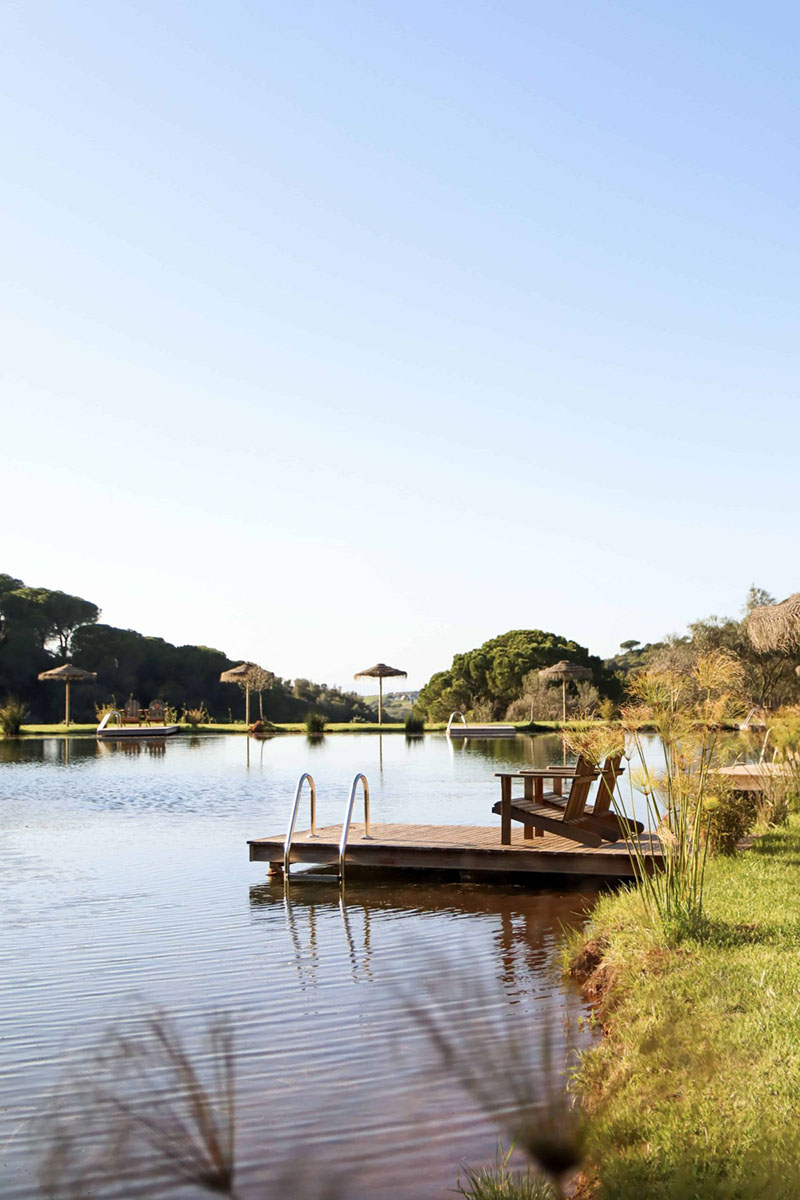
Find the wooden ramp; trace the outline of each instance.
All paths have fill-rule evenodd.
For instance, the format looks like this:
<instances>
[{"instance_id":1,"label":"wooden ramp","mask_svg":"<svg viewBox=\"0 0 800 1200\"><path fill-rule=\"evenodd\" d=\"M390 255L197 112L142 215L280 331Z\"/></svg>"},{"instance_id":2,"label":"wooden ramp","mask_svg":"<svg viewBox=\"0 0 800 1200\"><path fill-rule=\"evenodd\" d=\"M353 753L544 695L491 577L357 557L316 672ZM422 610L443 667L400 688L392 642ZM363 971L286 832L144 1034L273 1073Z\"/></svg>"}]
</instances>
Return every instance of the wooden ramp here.
<instances>
[{"instance_id":1,"label":"wooden ramp","mask_svg":"<svg viewBox=\"0 0 800 1200\"><path fill-rule=\"evenodd\" d=\"M533 841L524 838L523 829L512 829L510 845L501 845L499 827L380 824L370 823L370 840L362 839L363 825L351 825L346 856L347 868L391 868L412 871L462 871L490 876L546 874L612 878L633 878L633 869L624 843L605 843L599 847L580 845L554 834L547 833ZM295 833L292 843L292 863L327 863L336 862L341 826L323 827L312 840L307 831ZM271 863L274 869L282 868L284 834L249 840L250 860ZM653 838L650 859L660 862L661 854L657 840Z\"/></svg>"}]
</instances>

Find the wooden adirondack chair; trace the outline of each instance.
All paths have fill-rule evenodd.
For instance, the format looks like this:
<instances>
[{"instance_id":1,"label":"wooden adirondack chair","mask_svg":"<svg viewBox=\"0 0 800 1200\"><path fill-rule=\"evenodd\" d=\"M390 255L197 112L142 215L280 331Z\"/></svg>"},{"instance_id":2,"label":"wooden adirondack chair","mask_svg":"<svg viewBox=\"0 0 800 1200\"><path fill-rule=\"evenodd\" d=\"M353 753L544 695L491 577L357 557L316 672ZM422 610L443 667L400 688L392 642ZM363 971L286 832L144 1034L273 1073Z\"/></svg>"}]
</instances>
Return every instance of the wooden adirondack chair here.
<instances>
[{"instance_id":1,"label":"wooden adirondack chair","mask_svg":"<svg viewBox=\"0 0 800 1200\"><path fill-rule=\"evenodd\" d=\"M501 815L501 844L511 844L511 820L520 821L525 827L525 837L541 836L547 831L593 847L600 846L603 841L616 841L619 837L618 827L586 813L586 807L591 786L600 774L584 759L580 756L572 775L559 768L497 774L501 781L501 800L494 805L492 811ZM570 779L570 790L565 799L556 790L545 793L544 784L546 779ZM512 798L512 785L514 778L522 778L524 782L524 797Z\"/></svg>"},{"instance_id":2,"label":"wooden adirondack chair","mask_svg":"<svg viewBox=\"0 0 800 1200\"><path fill-rule=\"evenodd\" d=\"M150 704L144 715L148 724L165 724L166 720L166 706L163 700L156 700L150 701Z\"/></svg>"},{"instance_id":3,"label":"wooden adirondack chair","mask_svg":"<svg viewBox=\"0 0 800 1200\"><path fill-rule=\"evenodd\" d=\"M618 834L624 836L627 828L630 832L643 833L645 828L643 823L631 817L620 818L619 814L613 811L613 799L617 780L624 770L621 764L622 754L608 755L600 773L600 779L594 805L586 810L588 816L593 816ZM552 792L545 792L543 798L545 802L564 804L561 798L563 779L573 777L576 772L575 766L567 767L554 765L548 766L547 771L558 772L554 777L554 788Z\"/></svg>"},{"instance_id":4,"label":"wooden adirondack chair","mask_svg":"<svg viewBox=\"0 0 800 1200\"><path fill-rule=\"evenodd\" d=\"M140 720L141 708L139 702L132 697L130 697L125 705L124 711L121 716L121 721L123 725L136 725L140 724Z\"/></svg>"}]
</instances>

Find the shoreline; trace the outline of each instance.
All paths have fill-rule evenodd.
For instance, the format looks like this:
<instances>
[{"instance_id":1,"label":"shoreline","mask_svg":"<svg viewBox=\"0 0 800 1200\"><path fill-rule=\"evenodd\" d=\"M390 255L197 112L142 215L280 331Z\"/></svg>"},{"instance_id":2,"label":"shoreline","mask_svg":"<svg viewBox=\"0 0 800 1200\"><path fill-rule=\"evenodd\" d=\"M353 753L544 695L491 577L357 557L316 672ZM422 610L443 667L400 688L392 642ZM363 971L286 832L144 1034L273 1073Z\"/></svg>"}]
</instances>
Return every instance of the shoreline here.
<instances>
[{"instance_id":1,"label":"shoreline","mask_svg":"<svg viewBox=\"0 0 800 1200\"><path fill-rule=\"evenodd\" d=\"M0 735L0 740L18 738L50 736L85 736L96 732L98 723L70 723L69 728L61 723L32 723L23 725L19 735ZM562 730L605 727L621 728L620 720L604 721L573 720L569 721L527 722L504 722L515 726L517 734L555 734ZM406 733L404 723L400 722L331 722L325 728L321 736L329 734L389 734ZM180 733L201 734L247 734L250 728L244 723L214 722L196 725L177 722ZM269 737L284 733L307 733L306 724L302 722L273 722L276 733L258 734L249 733L253 738ZM425 723L423 733L437 733L446 731L447 722ZM744 732L735 724L723 724L717 728L725 732ZM650 731L648 726L642 726L644 732Z\"/></svg>"}]
</instances>

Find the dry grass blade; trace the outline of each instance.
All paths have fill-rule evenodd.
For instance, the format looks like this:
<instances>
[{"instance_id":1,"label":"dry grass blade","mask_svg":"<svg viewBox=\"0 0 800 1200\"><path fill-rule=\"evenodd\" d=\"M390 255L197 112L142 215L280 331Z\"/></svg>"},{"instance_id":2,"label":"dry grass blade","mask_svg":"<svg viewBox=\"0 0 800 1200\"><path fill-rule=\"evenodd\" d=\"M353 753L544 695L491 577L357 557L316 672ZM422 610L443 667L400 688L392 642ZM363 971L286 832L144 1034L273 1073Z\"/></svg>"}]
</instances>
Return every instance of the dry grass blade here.
<instances>
[{"instance_id":1,"label":"dry grass blade","mask_svg":"<svg viewBox=\"0 0 800 1200\"><path fill-rule=\"evenodd\" d=\"M428 1038L443 1064L515 1143L553 1182L556 1196L560 1191L563 1180L573 1174L582 1163L585 1134L584 1114L574 1101L568 1089L570 1067L578 1060L575 1048L569 1041L557 1058L549 1021L541 1024L539 1038L526 1021L522 1030L503 993L456 968L442 971L441 964L421 999L418 993L405 999L410 1013ZM465 1012L479 1013L479 1019L462 1019ZM461 1019L453 1020L454 996Z\"/></svg>"},{"instance_id":2,"label":"dry grass blade","mask_svg":"<svg viewBox=\"0 0 800 1200\"><path fill-rule=\"evenodd\" d=\"M80 1105L81 1119L68 1121L58 1115L49 1125L49 1148L39 1176L45 1194L52 1197L91 1196L95 1182L136 1177L141 1184L149 1179L193 1184L203 1191L236 1199L234 1176L235 1084L232 1022L225 1018L213 1021L204 1032L202 1051L195 1058L211 1061L207 1077L202 1076L173 1021L159 1009L148 1013L139 1032L128 1035L111 1030L90 1067L87 1086Z\"/></svg>"},{"instance_id":3,"label":"dry grass blade","mask_svg":"<svg viewBox=\"0 0 800 1200\"><path fill-rule=\"evenodd\" d=\"M234 1123L235 1102L232 1028L227 1021L216 1022L206 1031L206 1049L214 1066L210 1088L201 1078L175 1027L165 1014L157 1012L148 1017L143 1035L119 1038L110 1051L126 1075L120 1082L128 1086L119 1094L110 1093L107 1098L123 1119L131 1122L134 1132L163 1156L181 1178L215 1193L233 1195Z\"/></svg>"}]
</instances>

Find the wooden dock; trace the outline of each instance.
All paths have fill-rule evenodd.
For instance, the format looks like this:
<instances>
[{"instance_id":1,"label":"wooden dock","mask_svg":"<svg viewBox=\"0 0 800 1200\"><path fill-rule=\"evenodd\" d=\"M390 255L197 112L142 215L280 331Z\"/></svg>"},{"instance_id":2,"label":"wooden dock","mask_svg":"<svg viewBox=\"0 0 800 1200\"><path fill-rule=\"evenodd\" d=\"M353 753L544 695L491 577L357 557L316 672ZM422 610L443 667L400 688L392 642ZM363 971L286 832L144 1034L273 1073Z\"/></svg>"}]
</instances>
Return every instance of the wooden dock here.
<instances>
[{"instance_id":1,"label":"wooden dock","mask_svg":"<svg viewBox=\"0 0 800 1200\"><path fill-rule=\"evenodd\" d=\"M500 827L370 824L370 840L362 839L363 825L352 825L346 853L346 868L390 868L411 871L450 871L481 875L486 878L515 875L562 875L610 878L633 878L633 870L624 841L607 842L599 847L581 845L549 832L533 841L525 839L522 828L513 828L510 845L501 845ZM292 863L336 863L341 826L321 828L313 840L307 831L294 833L291 853ZM249 840L250 861L268 862L276 872L282 868L284 834ZM654 863L661 858L659 843L654 840L651 856Z\"/></svg>"}]
</instances>

